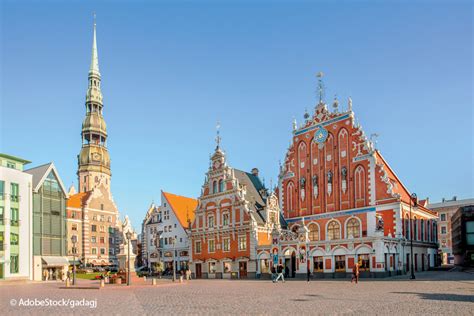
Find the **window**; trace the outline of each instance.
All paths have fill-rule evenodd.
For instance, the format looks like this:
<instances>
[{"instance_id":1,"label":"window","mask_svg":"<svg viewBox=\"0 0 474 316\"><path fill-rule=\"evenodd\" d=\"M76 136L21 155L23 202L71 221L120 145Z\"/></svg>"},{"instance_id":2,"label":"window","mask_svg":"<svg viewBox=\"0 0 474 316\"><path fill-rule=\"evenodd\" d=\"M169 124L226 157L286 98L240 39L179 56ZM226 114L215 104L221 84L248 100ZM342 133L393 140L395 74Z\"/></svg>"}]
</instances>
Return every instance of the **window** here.
<instances>
[{"instance_id":1,"label":"window","mask_svg":"<svg viewBox=\"0 0 474 316\"><path fill-rule=\"evenodd\" d=\"M214 217L215 216L212 215L208 216L208 226L209 228L213 228L214 226Z\"/></svg>"},{"instance_id":2,"label":"window","mask_svg":"<svg viewBox=\"0 0 474 316\"><path fill-rule=\"evenodd\" d=\"M238 247L239 251L241 251L246 250L247 246L246 240L246 236L239 236L238 239Z\"/></svg>"},{"instance_id":3,"label":"window","mask_svg":"<svg viewBox=\"0 0 474 316\"><path fill-rule=\"evenodd\" d=\"M108 216L107 221L109 222L113 221L112 220L111 216Z\"/></svg>"},{"instance_id":4,"label":"window","mask_svg":"<svg viewBox=\"0 0 474 316\"><path fill-rule=\"evenodd\" d=\"M0 181L0 200L3 200L4 198L4 181Z\"/></svg>"},{"instance_id":5,"label":"window","mask_svg":"<svg viewBox=\"0 0 474 316\"><path fill-rule=\"evenodd\" d=\"M96 240L96 236L92 236L91 239L91 243L96 243L97 241Z\"/></svg>"},{"instance_id":6,"label":"window","mask_svg":"<svg viewBox=\"0 0 474 316\"><path fill-rule=\"evenodd\" d=\"M100 243L103 244L105 243L105 237L100 237Z\"/></svg>"},{"instance_id":7,"label":"window","mask_svg":"<svg viewBox=\"0 0 474 316\"><path fill-rule=\"evenodd\" d=\"M294 190L295 190L294 186L292 182L290 182L287 187L287 194L286 203L287 203L286 207L286 211L288 212L293 210L293 198Z\"/></svg>"},{"instance_id":8,"label":"window","mask_svg":"<svg viewBox=\"0 0 474 316\"><path fill-rule=\"evenodd\" d=\"M224 262L223 265L223 269L224 273L230 273L232 269L231 266L231 262Z\"/></svg>"},{"instance_id":9,"label":"window","mask_svg":"<svg viewBox=\"0 0 474 316\"><path fill-rule=\"evenodd\" d=\"M175 228L177 228L177 224L175 222L174 227Z\"/></svg>"},{"instance_id":10,"label":"window","mask_svg":"<svg viewBox=\"0 0 474 316\"><path fill-rule=\"evenodd\" d=\"M316 224L313 223L308 226L309 232L309 240L312 241L318 241L319 239L319 230L317 224Z\"/></svg>"},{"instance_id":11,"label":"window","mask_svg":"<svg viewBox=\"0 0 474 316\"><path fill-rule=\"evenodd\" d=\"M7 168L15 169L16 165L15 163L11 162L8 161L7 164Z\"/></svg>"},{"instance_id":12,"label":"window","mask_svg":"<svg viewBox=\"0 0 474 316\"><path fill-rule=\"evenodd\" d=\"M413 227L414 225L413 229L414 233L413 238L414 240L418 240L418 221L416 217L414 217L413 222Z\"/></svg>"},{"instance_id":13,"label":"window","mask_svg":"<svg viewBox=\"0 0 474 316\"><path fill-rule=\"evenodd\" d=\"M328 233L327 239L329 240L340 239L340 225L337 221L333 220L328 225L327 231Z\"/></svg>"},{"instance_id":14,"label":"window","mask_svg":"<svg viewBox=\"0 0 474 316\"><path fill-rule=\"evenodd\" d=\"M102 215L101 214L100 221L105 221L105 217L106 216Z\"/></svg>"},{"instance_id":15,"label":"window","mask_svg":"<svg viewBox=\"0 0 474 316\"><path fill-rule=\"evenodd\" d=\"M442 221L446 221L446 215L447 214L443 213L441 214L440 215L440 220Z\"/></svg>"},{"instance_id":16,"label":"window","mask_svg":"<svg viewBox=\"0 0 474 316\"><path fill-rule=\"evenodd\" d=\"M229 213L224 213L223 216L223 226L228 226L229 224Z\"/></svg>"},{"instance_id":17,"label":"window","mask_svg":"<svg viewBox=\"0 0 474 316\"><path fill-rule=\"evenodd\" d=\"M208 252L215 252L215 241L214 239L210 239L209 241L208 239Z\"/></svg>"},{"instance_id":18,"label":"window","mask_svg":"<svg viewBox=\"0 0 474 316\"><path fill-rule=\"evenodd\" d=\"M10 194L10 200L13 202L19 202L19 185L16 183L11 183L10 186L11 189Z\"/></svg>"},{"instance_id":19,"label":"window","mask_svg":"<svg viewBox=\"0 0 474 316\"><path fill-rule=\"evenodd\" d=\"M424 219L421 219L421 240L424 241L424 234L425 226Z\"/></svg>"},{"instance_id":20,"label":"window","mask_svg":"<svg viewBox=\"0 0 474 316\"><path fill-rule=\"evenodd\" d=\"M370 269L370 265L369 254L361 254L358 256L359 270L362 271L369 271Z\"/></svg>"},{"instance_id":21,"label":"window","mask_svg":"<svg viewBox=\"0 0 474 316\"><path fill-rule=\"evenodd\" d=\"M4 225L4 207L1 207L0 205L0 225Z\"/></svg>"},{"instance_id":22,"label":"window","mask_svg":"<svg viewBox=\"0 0 474 316\"><path fill-rule=\"evenodd\" d=\"M97 254L97 248L92 248L91 251L92 254L95 255Z\"/></svg>"},{"instance_id":23,"label":"window","mask_svg":"<svg viewBox=\"0 0 474 316\"><path fill-rule=\"evenodd\" d=\"M474 245L474 221L468 221L465 223L466 231L466 244L471 246Z\"/></svg>"},{"instance_id":24,"label":"window","mask_svg":"<svg viewBox=\"0 0 474 316\"><path fill-rule=\"evenodd\" d=\"M335 256L335 268L336 272L345 272L345 256L341 255L342 256Z\"/></svg>"},{"instance_id":25,"label":"window","mask_svg":"<svg viewBox=\"0 0 474 316\"><path fill-rule=\"evenodd\" d=\"M102 225L100 227L100 232L105 232L105 227L106 226Z\"/></svg>"},{"instance_id":26,"label":"window","mask_svg":"<svg viewBox=\"0 0 474 316\"><path fill-rule=\"evenodd\" d=\"M359 220L355 218L351 218L347 223L347 228L346 226L347 232L347 237L350 238L359 238L360 236L360 224Z\"/></svg>"},{"instance_id":27,"label":"window","mask_svg":"<svg viewBox=\"0 0 474 316\"><path fill-rule=\"evenodd\" d=\"M406 239L410 239L410 222L408 217L407 215L404 221L405 221L405 237Z\"/></svg>"},{"instance_id":28,"label":"window","mask_svg":"<svg viewBox=\"0 0 474 316\"><path fill-rule=\"evenodd\" d=\"M104 204L101 204L100 207L101 210L104 210ZM103 215L100 217L102 218L105 216ZM102 220L102 219L101 218L101 220Z\"/></svg>"},{"instance_id":29,"label":"window","mask_svg":"<svg viewBox=\"0 0 474 316\"><path fill-rule=\"evenodd\" d=\"M72 211L71 216L71 218L76 218L77 216L76 211Z\"/></svg>"},{"instance_id":30,"label":"window","mask_svg":"<svg viewBox=\"0 0 474 316\"><path fill-rule=\"evenodd\" d=\"M217 181L213 181L213 191L211 192L216 193L217 193Z\"/></svg>"},{"instance_id":31,"label":"window","mask_svg":"<svg viewBox=\"0 0 474 316\"><path fill-rule=\"evenodd\" d=\"M77 231L77 224L72 224L71 229L73 231Z\"/></svg>"},{"instance_id":32,"label":"window","mask_svg":"<svg viewBox=\"0 0 474 316\"><path fill-rule=\"evenodd\" d=\"M313 271L316 272L323 272L324 269L323 264L323 257L321 256L317 256L319 257L313 257Z\"/></svg>"},{"instance_id":33,"label":"window","mask_svg":"<svg viewBox=\"0 0 474 316\"><path fill-rule=\"evenodd\" d=\"M14 226L18 226L19 224L19 213L18 208L11 208L11 225Z\"/></svg>"},{"instance_id":34,"label":"window","mask_svg":"<svg viewBox=\"0 0 474 316\"><path fill-rule=\"evenodd\" d=\"M97 230L97 226L95 225L91 225L91 230L92 232L96 232Z\"/></svg>"},{"instance_id":35,"label":"window","mask_svg":"<svg viewBox=\"0 0 474 316\"><path fill-rule=\"evenodd\" d=\"M223 241L223 251L227 252L230 251L230 238L224 238Z\"/></svg>"},{"instance_id":36,"label":"window","mask_svg":"<svg viewBox=\"0 0 474 316\"><path fill-rule=\"evenodd\" d=\"M209 262L209 273L214 274L212 273L216 273L216 262Z\"/></svg>"},{"instance_id":37,"label":"window","mask_svg":"<svg viewBox=\"0 0 474 316\"><path fill-rule=\"evenodd\" d=\"M97 221L97 215L94 214L93 216L93 220L96 221Z\"/></svg>"},{"instance_id":38,"label":"window","mask_svg":"<svg viewBox=\"0 0 474 316\"><path fill-rule=\"evenodd\" d=\"M0 231L0 251L4 251L4 232L2 231Z\"/></svg>"},{"instance_id":39,"label":"window","mask_svg":"<svg viewBox=\"0 0 474 316\"><path fill-rule=\"evenodd\" d=\"M221 180L219 180L219 192L223 192L224 190L224 182L221 178Z\"/></svg>"},{"instance_id":40,"label":"window","mask_svg":"<svg viewBox=\"0 0 474 316\"><path fill-rule=\"evenodd\" d=\"M17 255L11 255L10 258L10 273L18 273L19 271L19 256Z\"/></svg>"},{"instance_id":41,"label":"window","mask_svg":"<svg viewBox=\"0 0 474 316\"><path fill-rule=\"evenodd\" d=\"M166 225L164 228L164 232L167 232L168 230Z\"/></svg>"},{"instance_id":42,"label":"window","mask_svg":"<svg viewBox=\"0 0 474 316\"><path fill-rule=\"evenodd\" d=\"M105 255L105 248L100 248L100 253L101 255Z\"/></svg>"},{"instance_id":43,"label":"window","mask_svg":"<svg viewBox=\"0 0 474 316\"><path fill-rule=\"evenodd\" d=\"M446 234L447 228L446 230L446 226L441 226L441 234Z\"/></svg>"},{"instance_id":44,"label":"window","mask_svg":"<svg viewBox=\"0 0 474 316\"><path fill-rule=\"evenodd\" d=\"M201 253L201 241L196 241L195 244L195 253Z\"/></svg>"},{"instance_id":45,"label":"window","mask_svg":"<svg viewBox=\"0 0 474 316\"><path fill-rule=\"evenodd\" d=\"M19 243L19 235L15 233L10 233L10 245L18 245Z\"/></svg>"}]
</instances>

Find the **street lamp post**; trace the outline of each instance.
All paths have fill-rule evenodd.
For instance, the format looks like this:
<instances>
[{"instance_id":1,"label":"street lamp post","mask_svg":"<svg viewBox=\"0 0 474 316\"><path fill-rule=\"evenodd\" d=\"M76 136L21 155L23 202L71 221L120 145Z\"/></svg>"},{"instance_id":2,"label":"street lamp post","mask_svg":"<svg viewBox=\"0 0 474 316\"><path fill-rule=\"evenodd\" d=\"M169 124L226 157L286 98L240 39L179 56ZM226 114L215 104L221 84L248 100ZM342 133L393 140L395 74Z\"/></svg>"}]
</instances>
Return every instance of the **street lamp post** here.
<instances>
[{"instance_id":1,"label":"street lamp post","mask_svg":"<svg viewBox=\"0 0 474 316\"><path fill-rule=\"evenodd\" d=\"M412 216L412 201L415 207L417 204L417 197L416 193L412 193L411 195L410 204L410 245L411 269L411 275L410 279L415 279L414 268L414 264L413 259L414 261L413 248L413 235Z\"/></svg>"},{"instance_id":2,"label":"street lamp post","mask_svg":"<svg viewBox=\"0 0 474 316\"><path fill-rule=\"evenodd\" d=\"M161 257L159 247L160 249L160 243L161 235L162 231L157 231L155 234L155 249L157 253L158 258L158 262L161 269ZM159 278L161 278L161 270L159 273Z\"/></svg>"},{"instance_id":3,"label":"street lamp post","mask_svg":"<svg viewBox=\"0 0 474 316\"><path fill-rule=\"evenodd\" d=\"M172 265L173 271L173 282L177 281L176 280L176 272L175 255L175 246L176 240L173 236L172 238L173 252L173 267Z\"/></svg>"},{"instance_id":4,"label":"street lamp post","mask_svg":"<svg viewBox=\"0 0 474 316\"><path fill-rule=\"evenodd\" d=\"M132 233L129 230L126 234L126 235L128 242L128 262L127 267L128 265L127 281L127 286L130 286L131 284L130 272L131 268L130 267L130 246Z\"/></svg>"},{"instance_id":5,"label":"street lamp post","mask_svg":"<svg viewBox=\"0 0 474 316\"><path fill-rule=\"evenodd\" d=\"M73 285L75 285L76 281L76 261L75 263L76 255L76 249L77 237L78 236L74 235L72 236L71 237L71 241L73 245Z\"/></svg>"}]
</instances>

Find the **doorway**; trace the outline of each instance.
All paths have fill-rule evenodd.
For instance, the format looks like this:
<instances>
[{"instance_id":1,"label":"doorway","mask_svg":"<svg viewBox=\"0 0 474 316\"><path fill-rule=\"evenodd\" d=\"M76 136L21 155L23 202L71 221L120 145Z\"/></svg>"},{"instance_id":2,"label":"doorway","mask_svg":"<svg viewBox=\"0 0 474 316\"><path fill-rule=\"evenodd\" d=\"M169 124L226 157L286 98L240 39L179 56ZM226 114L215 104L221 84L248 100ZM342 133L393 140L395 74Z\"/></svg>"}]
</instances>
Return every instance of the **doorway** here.
<instances>
[{"instance_id":1,"label":"doorway","mask_svg":"<svg viewBox=\"0 0 474 316\"><path fill-rule=\"evenodd\" d=\"M195 266L195 270L196 274L195 278L198 279L202 278L202 268L200 263L196 263Z\"/></svg>"},{"instance_id":2,"label":"doorway","mask_svg":"<svg viewBox=\"0 0 474 316\"><path fill-rule=\"evenodd\" d=\"M295 278L296 272L296 253L293 251L291 255L290 274L291 278Z\"/></svg>"},{"instance_id":3,"label":"doorway","mask_svg":"<svg viewBox=\"0 0 474 316\"><path fill-rule=\"evenodd\" d=\"M239 270L240 278L242 279L247 278L247 262L243 261L240 261L239 264Z\"/></svg>"}]
</instances>

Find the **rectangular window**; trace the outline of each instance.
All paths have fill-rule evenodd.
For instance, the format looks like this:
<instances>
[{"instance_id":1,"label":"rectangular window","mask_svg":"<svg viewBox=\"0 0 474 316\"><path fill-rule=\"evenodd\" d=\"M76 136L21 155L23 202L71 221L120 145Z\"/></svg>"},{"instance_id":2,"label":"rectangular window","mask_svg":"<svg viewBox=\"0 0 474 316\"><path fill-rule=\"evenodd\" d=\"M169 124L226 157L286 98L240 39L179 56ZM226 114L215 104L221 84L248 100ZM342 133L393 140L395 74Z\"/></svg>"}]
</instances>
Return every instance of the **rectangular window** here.
<instances>
[{"instance_id":1,"label":"rectangular window","mask_svg":"<svg viewBox=\"0 0 474 316\"><path fill-rule=\"evenodd\" d=\"M201 253L201 241L196 241L195 244L195 253Z\"/></svg>"},{"instance_id":2,"label":"rectangular window","mask_svg":"<svg viewBox=\"0 0 474 316\"><path fill-rule=\"evenodd\" d=\"M211 274L216 273L216 262L209 262L209 273Z\"/></svg>"},{"instance_id":3,"label":"rectangular window","mask_svg":"<svg viewBox=\"0 0 474 316\"><path fill-rule=\"evenodd\" d=\"M19 243L19 235L15 233L10 233L10 245L18 245Z\"/></svg>"},{"instance_id":4,"label":"rectangular window","mask_svg":"<svg viewBox=\"0 0 474 316\"><path fill-rule=\"evenodd\" d=\"M11 225L14 226L18 226L19 224L19 212L18 208L11 208Z\"/></svg>"},{"instance_id":5,"label":"rectangular window","mask_svg":"<svg viewBox=\"0 0 474 316\"><path fill-rule=\"evenodd\" d=\"M4 207L0 206L0 225L4 225Z\"/></svg>"},{"instance_id":6,"label":"rectangular window","mask_svg":"<svg viewBox=\"0 0 474 316\"><path fill-rule=\"evenodd\" d=\"M323 257L321 256L316 256L318 257L313 257L313 271L316 272L323 272L324 269L323 264Z\"/></svg>"},{"instance_id":7,"label":"rectangular window","mask_svg":"<svg viewBox=\"0 0 474 316\"><path fill-rule=\"evenodd\" d=\"M230 250L230 238L224 238L223 241L223 251L225 252L229 252Z\"/></svg>"},{"instance_id":8,"label":"rectangular window","mask_svg":"<svg viewBox=\"0 0 474 316\"><path fill-rule=\"evenodd\" d=\"M241 251L246 250L247 246L246 240L246 236L239 236L238 239L238 246L239 244L238 248L240 252Z\"/></svg>"},{"instance_id":9,"label":"rectangular window","mask_svg":"<svg viewBox=\"0 0 474 316\"><path fill-rule=\"evenodd\" d=\"M223 265L224 273L230 273L232 269L231 266L232 268L231 262L224 262Z\"/></svg>"},{"instance_id":10,"label":"rectangular window","mask_svg":"<svg viewBox=\"0 0 474 316\"><path fill-rule=\"evenodd\" d=\"M72 211L71 216L71 218L76 218L77 217L76 212L77 211Z\"/></svg>"},{"instance_id":11,"label":"rectangular window","mask_svg":"<svg viewBox=\"0 0 474 316\"><path fill-rule=\"evenodd\" d=\"M97 248L92 248L91 251L92 254L95 255L97 254Z\"/></svg>"},{"instance_id":12,"label":"rectangular window","mask_svg":"<svg viewBox=\"0 0 474 316\"><path fill-rule=\"evenodd\" d=\"M95 225L91 225L91 230L92 232L96 232L97 230L97 226Z\"/></svg>"},{"instance_id":13,"label":"rectangular window","mask_svg":"<svg viewBox=\"0 0 474 316\"><path fill-rule=\"evenodd\" d=\"M105 238L104 237L100 237L100 243L103 244L105 243Z\"/></svg>"},{"instance_id":14,"label":"rectangular window","mask_svg":"<svg viewBox=\"0 0 474 316\"><path fill-rule=\"evenodd\" d=\"M4 183L5 183L4 181L0 181L0 200L3 200L4 198Z\"/></svg>"},{"instance_id":15,"label":"rectangular window","mask_svg":"<svg viewBox=\"0 0 474 316\"><path fill-rule=\"evenodd\" d=\"M106 253L105 248L100 248L100 253L101 255L105 255L105 251Z\"/></svg>"},{"instance_id":16,"label":"rectangular window","mask_svg":"<svg viewBox=\"0 0 474 316\"><path fill-rule=\"evenodd\" d=\"M106 216L102 215L101 214L100 221L105 221L105 217Z\"/></svg>"},{"instance_id":17,"label":"rectangular window","mask_svg":"<svg viewBox=\"0 0 474 316\"><path fill-rule=\"evenodd\" d=\"M0 231L0 251L4 251L4 232L2 231Z\"/></svg>"},{"instance_id":18,"label":"rectangular window","mask_svg":"<svg viewBox=\"0 0 474 316\"><path fill-rule=\"evenodd\" d=\"M102 225L100 227L100 232L105 232L105 227L106 226Z\"/></svg>"},{"instance_id":19,"label":"rectangular window","mask_svg":"<svg viewBox=\"0 0 474 316\"><path fill-rule=\"evenodd\" d=\"M214 226L214 216L209 216L208 219L208 226L209 228L213 228Z\"/></svg>"},{"instance_id":20,"label":"rectangular window","mask_svg":"<svg viewBox=\"0 0 474 316\"><path fill-rule=\"evenodd\" d=\"M335 268L336 272L344 272L346 271L345 266L345 256L335 256Z\"/></svg>"},{"instance_id":21,"label":"rectangular window","mask_svg":"<svg viewBox=\"0 0 474 316\"><path fill-rule=\"evenodd\" d=\"M93 215L93 220L96 221L97 221L97 215Z\"/></svg>"},{"instance_id":22,"label":"rectangular window","mask_svg":"<svg viewBox=\"0 0 474 316\"><path fill-rule=\"evenodd\" d=\"M370 269L370 259L369 254L361 254L358 256L359 270L362 271L369 271Z\"/></svg>"},{"instance_id":23,"label":"rectangular window","mask_svg":"<svg viewBox=\"0 0 474 316\"><path fill-rule=\"evenodd\" d=\"M92 236L91 239L91 243L94 243L95 245L96 241L96 236Z\"/></svg>"},{"instance_id":24,"label":"rectangular window","mask_svg":"<svg viewBox=\"0 0 474 316\"><path fill-rule=\"evenodd\" d=\"M215 252L215 241L214 239L210 239L209 241L208 239L208 251L209 253L214 252Z\"/></svg>"},{"instance_id":25,"label":"rectangular window","mask_svg":"<svg viewBox=\"0 0 474 316\"><path fill-rule=\"evenodd\" d=\"M19 256L17 255L11 255L10 258L10 273L18 273L19 271Z\"/></svg>"},{"instance_id":26,"label":"rectangular window","mask_svg":"<svg viewBox=\"0 0 474 316\"><path fill-rule=\"evenodd\" d=\"M10 187L11 189L10 194L10 198L12 202L19 202L19 185L16 183L11 183Z\"/></svg>"},{"instance_id":27,"label":"rectangular window","mask_svg":"<svg viewBox=\"0 0 474 316\"><path fill-rule=\"evenodd\" d=\"M446 226L441 226L441 234L446 234L447 230Z\"/></svg>"},{"instance_id":28,"label":"rectangular window","mask_svg":"<svg viewBox=\"0 0 474 316\"><path fill-rule=\"evenodd\" d=\"M440 216L440 220L442 221L446 221L446 214L444 213L443 212Z\"/></svg>"},{"instance_id":29,"label":"rectangular window","mask_svg":"<svg viewBox=\"0 0 474 316\"><path fill-rule=\"evenodd\" d=\"M468 221L465 223L466 227L466 244L470 246L474 245L474 221ZM472 258L472 255L471 256Z\"/></svg>"},{"instance_id":30,"label":"rectangular window","mask_svg":"<svg viewBox=\"0 0 474 316\"><path fill-rule=\"evenodd\" d=\"M77 231L77 224L72 224L71 229L73 231Z\"/></svg>"},{"instance_id":31,"label":"rectangular window","mask_svg":"<svg viewBox=\"0 0 474 316\"><path fill-rule=\"evenodd\" d=\"M223 226L228 226L229 224L229 215L230 214L226 213L224 214L223 215Z\"/></svg>"}]
</instances>

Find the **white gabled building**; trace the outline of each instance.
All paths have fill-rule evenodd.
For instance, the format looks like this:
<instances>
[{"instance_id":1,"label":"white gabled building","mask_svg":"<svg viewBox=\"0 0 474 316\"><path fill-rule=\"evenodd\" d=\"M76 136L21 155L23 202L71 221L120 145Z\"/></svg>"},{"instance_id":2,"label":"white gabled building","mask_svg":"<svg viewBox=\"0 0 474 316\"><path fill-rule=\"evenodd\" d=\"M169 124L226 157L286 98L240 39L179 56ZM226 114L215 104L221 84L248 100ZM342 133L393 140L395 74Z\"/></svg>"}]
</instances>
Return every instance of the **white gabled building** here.
<instances>
[{"instance_id":1,"label":"white gabled building","mask_svg":"<svg viewBox=\"0 0 474 316\"><path fill-rule=\"evenodd\" d=\"M176 263L177 271L188 267L189 261L189 246L188 229L191 223L194 219L194 211L197 205L197 200L190 198L161 191L161 204L158 208L153 204L150 206L142 226L142 257L145 265L152 269L155 262L163 262L165 270L172 271L173 263L173 257Z\"/></svg>"}]
</instances>

